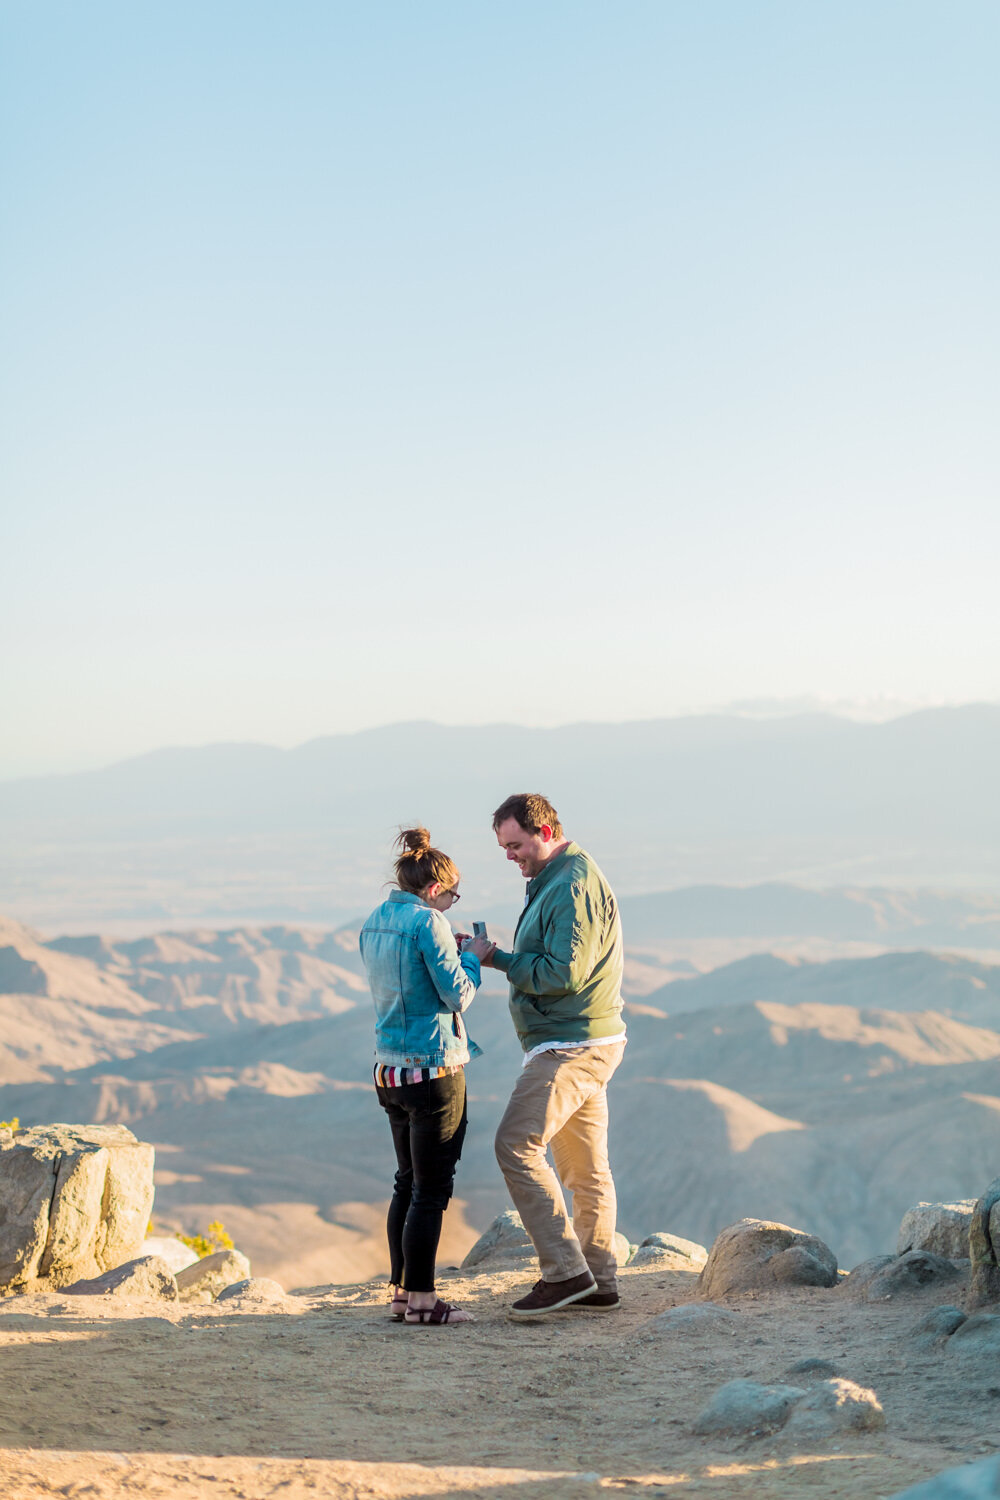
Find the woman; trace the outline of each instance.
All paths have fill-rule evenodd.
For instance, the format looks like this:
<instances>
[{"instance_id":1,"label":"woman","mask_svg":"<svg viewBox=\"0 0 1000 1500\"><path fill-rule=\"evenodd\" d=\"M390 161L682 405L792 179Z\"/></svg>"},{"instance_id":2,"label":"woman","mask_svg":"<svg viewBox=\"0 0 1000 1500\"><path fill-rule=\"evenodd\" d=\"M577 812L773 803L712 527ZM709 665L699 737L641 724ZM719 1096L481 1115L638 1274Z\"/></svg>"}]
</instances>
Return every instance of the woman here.
<instances>
[{"instance_id":1,"label":"woman","mask_svg":"<svg viewBox=\"0 0 1000 1500\"><path fill-rule=\"evenodd\" d=\"M480 964L495 947L484 939L463 939L461 954L445 914L459 899L459 871L449 857L431 846L426 828L403 830L396 842L401 851L395 865L397 889L366 919L359 942L376 1011L376 1092L389 1120L397 1161L395 1184L387 1220L393 1317L410 1324L471 1322L471 1314L438 1299L435 1289L435 1262L443 1215L449 1201L467 1124L464 1065L481 1050L468 1038L462 1017L480 985Z\"/></svg>"}]
</instances>

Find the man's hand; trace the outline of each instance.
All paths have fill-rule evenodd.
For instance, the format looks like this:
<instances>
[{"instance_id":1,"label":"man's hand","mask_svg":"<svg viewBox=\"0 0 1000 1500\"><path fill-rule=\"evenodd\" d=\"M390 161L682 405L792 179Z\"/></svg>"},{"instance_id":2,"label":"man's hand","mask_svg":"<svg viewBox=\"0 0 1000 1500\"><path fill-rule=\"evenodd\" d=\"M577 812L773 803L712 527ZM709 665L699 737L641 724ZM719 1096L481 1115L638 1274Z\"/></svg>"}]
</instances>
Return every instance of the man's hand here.
<instances>
[{"instance_id":1,"label":"man's hand","mask_svg":"<svg viewBox=\"0 0 1000 1500\"><path fill-rule=\"evenodd\" d=\"M474 953L479 959L482 966L491 967L492 958L497 946L484 937L463 937L461 944L461 951Z\"/></svg>"}]
</instances>

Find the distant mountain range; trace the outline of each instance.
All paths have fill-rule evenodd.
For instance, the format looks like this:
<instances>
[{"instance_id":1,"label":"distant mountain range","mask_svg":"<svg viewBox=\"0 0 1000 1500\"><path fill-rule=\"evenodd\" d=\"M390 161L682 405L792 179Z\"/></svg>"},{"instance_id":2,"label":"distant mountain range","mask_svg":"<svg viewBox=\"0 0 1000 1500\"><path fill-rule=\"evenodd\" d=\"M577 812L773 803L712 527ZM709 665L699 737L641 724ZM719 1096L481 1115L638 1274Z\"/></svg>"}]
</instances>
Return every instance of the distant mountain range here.
<instances>
[{"instance_id":1,"label":"distant mountain range","mask_svg":"<svg viewBox=\"0 0 1000 1500\"><path fill-rule=\"evenodd\" d=\"M292 1285L368 1276L384 1265L382 1220L391 1180L388 1134L370 1086L372 1016L353 926L335 932L287 927L179 932L128 940L89 936L44 941L15 922L0 923L0 1119L121 1121L158 1146L157 1225L194 1229L219 1216L264 1272ZM978 1195L1000 1161L1000 966L920 951L817 964L763 954L650 989L628 1002L629 1045L612 1096L612 1146L623 1228L634 1237L662 1228L708 1243L723 1225L745 1214L774 1217L823 1235L847 1266L892 1247L900 1216L915 1201ZM495 988L478 995L468 1021L485 1054L468 1070L471 1123L444 1255L457 1257L507 1200L493 1157L492 1135L520 1063L503 995Z\"/></svg>"},{"instance_id":2,"label":"distant mountain range","mask_svg":"<svg viewBox=\"0 0 1000 1500\"><path fill-rule=\"evenodd\" d=\"M1000 705L931 709L874 725L814 713L767 721L721 715L611 725L581 724L549 730L512 727L450 728L420 722L316 740L288 752L255 744L166 749L97 771L0 783L0 904L46 926L228 919L332 922L371 903L389 872L390 840L397 825L420 820L459 861L468 891L481 906L517 902L518 880L503 864L490 829L490 812L510 790L541 789L554 799L569 833L592 850L622 895L691 885L907 886L1000 893L1000 803L994 784L1000 757Z\"/></svg>"},{"instance_id":3,"label":"distant mountain range","mask_svg":"<svg viewBox=\"0 0 1000 1500\"><path fill-rule=\"evenodd\" d=\"M812 937L883 944L887 947L919 946L924 947L1000 948L1000 894L859 887L816 890L780 883L766 883L749 887L700 886L621 898L622 916L629 939L632 943L674 939Z\"/></svg>"},{"instance_id":4,"label":"distant mountain range","mask_svg":"<svg viewBox=\"0 0 1000 1500\"><path fill-rule=\"evenodd\" d=\"M1000 966L945 954L933 955L920 951L900 951L865 959L832 960L820 963L791 960L767 953L754 955L681 982L671 982L643 994L643 1004L663 1008L672 1016L733 1005L780 1004L799 1007L817 1004L829 1007L848 1006L862 1011L882 1008L905 1014L932 1012L976 1025L1000 1026Z\"/></svg>"}]
</instances>

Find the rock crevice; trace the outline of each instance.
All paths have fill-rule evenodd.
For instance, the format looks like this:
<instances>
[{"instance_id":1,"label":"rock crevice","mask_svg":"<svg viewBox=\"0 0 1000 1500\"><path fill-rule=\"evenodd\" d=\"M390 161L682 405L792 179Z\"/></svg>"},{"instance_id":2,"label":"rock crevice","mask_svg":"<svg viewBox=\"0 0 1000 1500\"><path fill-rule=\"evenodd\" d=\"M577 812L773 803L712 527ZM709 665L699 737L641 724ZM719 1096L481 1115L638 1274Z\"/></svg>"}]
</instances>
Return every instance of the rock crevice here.
<instances>
[{"instance_id":1,"label":"rock crevice","mask_svg":"<svg viewBox=\"0 0 1000 1500\"><path fill-rule=\"evenodd\" d=\"M153 1203L154 1147L138 1141L124 1126L52 1124L21 1131L0 1141L0 1291L27 1289L39 1282L55 1287L98 1276L140 1255Z\"/></svg>"}]
</instances>

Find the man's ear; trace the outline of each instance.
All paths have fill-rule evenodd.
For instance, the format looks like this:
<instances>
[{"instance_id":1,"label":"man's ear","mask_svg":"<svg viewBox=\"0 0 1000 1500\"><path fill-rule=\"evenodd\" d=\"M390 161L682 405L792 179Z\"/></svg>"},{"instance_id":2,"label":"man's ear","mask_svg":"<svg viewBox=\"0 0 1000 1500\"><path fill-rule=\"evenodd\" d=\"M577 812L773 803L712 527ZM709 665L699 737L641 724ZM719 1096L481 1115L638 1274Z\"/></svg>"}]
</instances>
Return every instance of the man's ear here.
<instances>
[{"instance_id":1,"label":"man's ear","mask_svg":"<svg viewBox=\"0 0 1000 1500\"><path fill-rule=\"evenodd\" d=\"M551 841L553 836L552 828L548 825L542 824L540 830L540 834L544 841L547 842Z\"/></svg>"}]
</instances>

